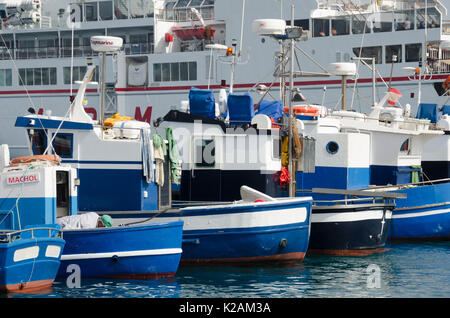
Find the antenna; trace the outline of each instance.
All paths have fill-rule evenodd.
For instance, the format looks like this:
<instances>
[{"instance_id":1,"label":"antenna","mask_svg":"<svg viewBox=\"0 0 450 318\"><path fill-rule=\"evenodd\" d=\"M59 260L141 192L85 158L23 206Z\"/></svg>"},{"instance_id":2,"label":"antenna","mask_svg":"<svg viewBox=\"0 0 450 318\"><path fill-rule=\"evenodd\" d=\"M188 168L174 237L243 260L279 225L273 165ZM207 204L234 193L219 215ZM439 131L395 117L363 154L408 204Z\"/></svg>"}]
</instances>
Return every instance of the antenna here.
<instances>
[{"instance_id":1,"label":"antenna","mask_svg":"<svg viewBox=\"0 0 450 318\"><path fill-rule=\"evenodd\" d=\"M92 50L100 53L102 61L101 74L101 82L100 105L100 125L103 126L104 122L104 114L105 92L105 68L106 54L108 53L112 54L120 50L123 44L123 39L118 37L104 36L93 36L90 40Z\"/></svg>"}]
</instances>

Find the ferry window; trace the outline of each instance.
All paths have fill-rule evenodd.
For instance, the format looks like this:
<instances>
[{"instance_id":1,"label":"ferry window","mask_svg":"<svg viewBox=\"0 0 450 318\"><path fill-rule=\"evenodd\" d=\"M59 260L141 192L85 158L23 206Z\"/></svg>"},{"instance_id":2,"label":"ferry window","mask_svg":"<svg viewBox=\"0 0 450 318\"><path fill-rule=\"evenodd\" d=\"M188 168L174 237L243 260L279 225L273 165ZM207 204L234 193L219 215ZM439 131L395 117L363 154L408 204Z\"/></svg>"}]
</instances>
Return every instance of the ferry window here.
<instances>
[{"instance_id":1,"label":"ferry window","mask_svg":"<svg viewBox=\"0 0 450 318\"><path fill-rule=\"evenodd\" d=\"M55 153L59 155L62 158L71 158L72 156L73 144L73 134L60 134L62 133L55 135L53 142L53 146Z\"/></svg>"},{"instance_id":2,"label":"ferry window","mask_svg":"<svg viewBox=\"0 0 450 318\"><path fill-rule=\"evenodd\" d=\"M170 81L170 63L163 63L162 66L162 81Z\"/></svg>"},{"instance_id":3,"label":"ferry window","mask_svg":"<svg viewBox=\"0 0 450 318\"><path fill-rule=\"evenodd\" d=\"M393 63L401 63L402 61L402 46L400 45L394 45L390 46L386 46L385 51L385 62L387 63L391 63L393 62L393 58L394 54L396 57L396 61Z\"/></svg>"},{"instance_id":4,"label":"ferry window","mask_svg":"<svg viewBox=\"0 0 450 318\"><path fill-rule=\"evenodd\" d=\"M391 32L392 30L393 18L393 14L391 13L381 13L377 14L372 26L373 28L373 32L377 33L380 32Z\"/></svg>"},{"instance_id":5,"label":"ferry window","mask_svg":"<svg viewBox=\"0 0 450 318\"><path fill-rule=\"evenodd\" d=\"M375 46L373 47L363 47L360 55L360 48L353 48L353 53L358 57L371 58L375 57L375 63L377 64L381 64L382 62L382 47L380 46Z\"/></svg>"},{"instance_id":6,"label":"ferry window","mask_svg":"<svg viewBox=\"0 0 450 318\"><path fill-rule=\"evenodd\" d=\"M179 0L176 5L176 8L186 8L188 5L190 1L191 0Z\"/></svg>"},{"instance_id":7,"label":"ferry window","mask_svg":"<svg viewBox=\"0 0 450 318\"><path fill-rule=\"evenodd\" d=\"M304 30L310 30L310 26L309 19L296 19L298 20L294 20L294 25L300 27ZM290 21L287 21L287 24L290 25Z\"/></svg>"},{"instance_id":8,"label":"ferry window","mask_svg":"<svg viewBox=\"0 0 450 318\"><path fill-rule=\"evenodd\" d=\"M414 18L414 10L406 10L402 11L398 11L394 12L394 29L397 31L407 30L411 30L414 29L414 22L413 24Z\"/></svg>"},{"instance_id":9,"label":"ferry window","mask_svg":"<svg viewBox=\"0 0 450 318\"><path fill-rule=\"evenodd\" d=\"M197 80L197 63L195 62L189 62L189 80Z\"/></svg>"},{"instance_id":10,"label":"ferry window","mask_svg":"<svg viewBox=\"0 0 450 318\"><path fill-rule=\"evenodd\" d=\"M192 0L189 6L192 7L198 7L202 4L203 0Z\"/></svg>"},{"instance_id":11,"label":"ferry window","mask_svg":"<svg viewBox=\"0 0 450 318\"><path fill-rule=\"evenodd\" d=\"M355 34L367 34L371 32L369 27L369 23L365 22L368 21L369 17L368 15L356 15L352 17L352 33Z\"/></svg>"},{"instance_id":12,"label":"ferry window","mask_svg":"<svg viewBox=\"0 0 450 318\"><path fill-rule=\"evenodd\" d=\"M153 81L156 82L160 82L162 81L161 68L161 64L155 63L157 64L153 64Z\"/></svg>"},{"instance_id":13,"label":"ferry window","mask_svg":"<svg viewBox=\"0 0 450 318\"><path fill-rule=\"evenodd\" d=\"M195 148L195 163L196 167L215 167L215 139L199 139L195 141L194 150Z\"/></svg>"},{"instance_id":14,"label":"ferry window","mask_svg":"<svg viewBox=\"0 0 450 318\"><path fill-rule=\"evenodd\" d=\"M153 82L170 81L184 81L197 80L197 62L178 62L176 63L157 63L153 64Z\"/></svg>"},{"instance_id":15,"label":"ferry window","mask_svg":"<svg viewBox=\"0 0 450 318\"><path fill-rule=\"evenodd\" d=\"M332 32L331 32L333 36L342 35L348 35L350 32L350 17L340 17L332 20Z\"/></svg>"},{"instance_id":16,"label":"ferry window","mask_svg":"<svg viewBox=\"0 0 450 318\"><path fill-rule=\"evenodd\" d=\"M112 20L113 16L113 8L112 1L103 1L99 2L99 16L101 20Z\"/></svg>"},{"instance_id":17,"label":"ferry window","mask_svg":"<svg viewBox=\"0 0 450 318\"><path fill-rule=\"evenodd\" d=\"M421 61L422 57L422 44L420 43L416 43L418 44L409 44L405 45L405 61L408 62L417 62Z\"/></svg>"},{"instance_id":18,"label":"ferry window","mask_svg":"<svg viewBox=\"0 0 450 318\"><path fill-rule=\"evenodd\" d=\"M178 81L180 80L179 71L179 67L180 67L179 63L172 63L170 64L171 68L171 72L170 70L171 77L171 81Z\"/></svg>"},{"instance_id":19,"label":"ferry window","mask_svg":"<svg viewBox=\"0 0 450 318\"><path fill-rule=\"evenodd\" d=\"M425 27L425 20L427 21L427 28L436 28L440 27L440 24L441 16L439 12L436 8L431 7L427 9L427 15L426 20L425 17L425 9L417 9L416 14L416 25L417 29L424 29Z\"/></svg>"},{"instance_id":20,"label":"ferry window","mask_svg":"<svg viewBox=\"0 0 450 318\"><path fill-rule=\"evenodd\" d=\"M85 66L75 66L73 67L72 76L72 84L76 81L82 81L87 71L87 67ZM64 67L63 70L64 84L71 84L70 77L71 71L71 67ZM97 66L94 72L94 74L92 80L94 82L98 82L98 66Z\"/></svg>"},{"instance_id":21,"label":"ferry window","mask_svg":"<svg viewBox=\"0 0 450 318\"><path fill-rule=\"evenodd\" d=\"M214 4L214 0L205 0L203 4L203 6L209 5L213 5Z\"/></svg>"},{"instance_id":22,"label":"ferry window","mask_svg":"<svg viewBox=\"0 0 450 318\"><path fill-rule=\"evenodd\" d=\"M127 19L128 17L128 1L118 0L114 0L114 12L116 19Z\"/></svg>"},{"instance_id":23,"label":"ferry window","mask_svg":"<svg viewBox=\"0 0 450 318\"><path fill-rule=\"evenodd\" d=\"M0 86L12 86L12 70L10 69L0 69Z\"/></svg>"},{"instance_id":24,"label":"ferry window","mask_svg":"<svg viewBox=\"0 0 450 318\"><path fill-rule=\"evenodd\" d=\"M85 4L85 7L86 21L96 21L98 20L98 16L97 11L98 13L97 6L97 2L89 2Z\"/></svg>"},{"instance_id":25,"label":"ferry window","mask_svg":"<svg viewBox=\"0 0 450 318\"><path fill-rule=\"evenodd\" d=\"M318 37L329 36L329 31L330 23L328 19L313 19L313 37Z\"/></svg>"}]
</instances>

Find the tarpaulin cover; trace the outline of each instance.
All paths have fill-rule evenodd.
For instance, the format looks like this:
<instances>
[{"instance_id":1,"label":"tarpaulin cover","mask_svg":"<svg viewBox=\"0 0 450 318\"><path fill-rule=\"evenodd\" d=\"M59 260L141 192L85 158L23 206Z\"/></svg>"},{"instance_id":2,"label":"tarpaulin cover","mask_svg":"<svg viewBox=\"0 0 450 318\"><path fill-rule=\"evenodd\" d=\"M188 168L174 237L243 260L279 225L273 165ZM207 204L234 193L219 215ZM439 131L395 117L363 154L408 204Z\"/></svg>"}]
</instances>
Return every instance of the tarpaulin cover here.
<instances>
[{"instance_id":1,"label":"tarpaulin cover","mask_svg":"<svg viewBox=\"0 0 450 318\"><path fill-rule=\"evenodd\" d=\"M438 105L436 104L425 104L421 103L419 106L417 114L417 118L422 119L429 119L432 123L436 123L438 118Z\"/></svg>"},{"instance_id":2,"label":"tarpaulin cover","mask_svg":"<svg viewBox=\"0 0 450 318\"><path fill-rule=\"evenodd\" d=\"M210 90L204 90L192 87L189 93L189 101L190 113L193 115L197 115L210 118L215 118L215 101L213 92Z\"/></svg>"},{"instance_id":3,"label":"tarpaulin cover","mask_svg":"<svg viewBox=\"0 0 450 318\"><path fill-rule=\"evenodd\" d=\"M281 100L271 101L263 100L259 105L258 110L255 114L263 114L275 119L282 117L283 113L283 104Z\"/></svg>"},{"instance_id":4,"label":"tarpaulin cover","mask_svg":"<svg viewBox=\"0 0 450 318\"><path fill-rule=\"evenodd\" d=\"M442 114L445 115L450 115L450 105L444 105L442 108Z\"/></svg>"},{"instance_id":5,"label":"tarpaulin cover","mask_svg":"<svg viewBox=\"0 0 450 318\"><path fill-rule=\"evenodd\" d=\"M254 106L252 97L248 94L241 95L233 94L229 94L227 102L228 107L230 124L246 124L250 123L255 114L254 110Z\"/></svg>"}]
</instances>

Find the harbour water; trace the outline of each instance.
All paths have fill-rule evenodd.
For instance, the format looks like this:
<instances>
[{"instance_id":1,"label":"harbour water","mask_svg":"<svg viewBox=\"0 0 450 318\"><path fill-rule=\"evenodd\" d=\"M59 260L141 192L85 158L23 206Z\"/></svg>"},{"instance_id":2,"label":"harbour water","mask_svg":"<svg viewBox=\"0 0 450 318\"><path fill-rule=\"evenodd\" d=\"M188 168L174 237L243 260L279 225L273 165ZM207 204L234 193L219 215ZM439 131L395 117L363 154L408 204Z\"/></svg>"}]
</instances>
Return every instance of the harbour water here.
<instances>
[{"instance_id":1,"label":"harbour water","mask_svg":"<svg viewBox=\"0 0 450 318\"><path fill-rule=\"evenodd\" d=\"M81 279L79 288L69 287L66 280L59 279L55 281L51 290L33 294L9 294L9 298L154 298L162 299L229 298L256 298L260 299L279 298L295 299L299 298L450 298L450 242L435 242L405 243L389 243L389 250L384 253L361 257L340 257L316 255L307 255L303 263L286 265L218 266L181 266L173 279L144 280Z\"/></svg>"}]
</instances>

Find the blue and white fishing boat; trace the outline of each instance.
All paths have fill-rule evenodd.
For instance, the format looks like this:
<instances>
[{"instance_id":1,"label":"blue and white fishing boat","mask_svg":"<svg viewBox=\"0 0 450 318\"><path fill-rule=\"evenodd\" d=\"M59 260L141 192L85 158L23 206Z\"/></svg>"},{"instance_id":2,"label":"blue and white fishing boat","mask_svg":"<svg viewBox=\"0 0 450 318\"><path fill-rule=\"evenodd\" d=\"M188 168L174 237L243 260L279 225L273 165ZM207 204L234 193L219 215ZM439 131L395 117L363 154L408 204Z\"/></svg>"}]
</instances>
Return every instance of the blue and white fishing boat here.
<instances>
[{"instance_id":1,"label":"blue and white fishing boat","mask_svg":"<svg viewBox=\"0 0 450 318\"><path fill-rule=\"evenodd\" d=\"M169 153L164 154L165 140L155 130L153 135L149 124L119 117L95 122L84 110L83 103L87 86L95 69L95 65L90 65L71 107L68 118L42 115L29 115L16 118L16 127L23 127L30 141L30 147L34 155L40 154L43 149L48 147L50 153L60 154L63 163L69 164L77 170L80 185L78 189L78 207L80 211L108 214L116 221L135 226L141 226L160 221L184 221L182 261L193 262L221 262L303 260L309 241L311 198L280 200L267 197L271 202L252 202L245 201L216 206L207 205L181 208L172 207L171 196L171 181L176 178L178 169L177 150L171 143L173 139L168 138ZM212 185L204 184L204 188Z\"/></svg>"},{"instance_id":2,"label":"blue and white fishing boat","mask_svg":"<svg viewBox=\"0 0 450 318\"><path fill-rule=\"evenodd\" d=\"M15 193L13 189L19 190L19 194L23 193L30 183L39 182L39 175L34 171L28 174L20 173L20 169L14 169L12 173L8 175L0 174L1 188L0 211L0 292L26 292L49 288L55 279L58 270L63 249L66 243L59 225L48 222L39 216L40 211L39 204L46 204L35 199L30 201ZM0 169L2 169L5 160L9 163L9 151L7 145L0 145L3 160Z\"/></svg>"},{"instance_id":3,"label":"blue and white fishing boat","mask_svg":"<svg viewBox=\"0 0 450 318\"><path fill-rule=\"evenodd\" d=\"M73 265L78 265L80 277L114 277L119 278L128 277L137 278L164 277L173 277L177 270L181 256L182 222L162 222L137 226L122 226L62 229L66 244L63 248L60 243L60 250L61 266L58 257L54 262L58 261L54 268L54 275L65 276L72 274ZM4 222L18 224L19 220L10 216L20 214L21 226L25 228L36 224L50 225L57 223L59 218L78 215L78 194L79 180L77 176L76 169L60 164L60 157L53 155L22 157L1 163L4 167L1 174L0 197L0 207L2 211L14 212L4 215ZM22 258L27 261L29 266L33 266L33 253L37 253L34 248L29 248L29 253L22 252ZM25 240L29 246L36 245L36 236ZM20 240L16 240L9 245L16 246L20 244ZM49 238L38 239L48 244Z\"/></svg>"},{"instance_id":4,"label":"blue and white fishing boat","mask_svg":"<svg viewBox=\"0 0 450 318\"><path fill-rule=\"evenodd\" d=\"M29 292L49 288L57 276L57 272L60 265L60 260L65 243L61 230L56 226L46 225L38 226L36 225L22 230L4 229L0 230L0 292ZM13 220L7 215L3 215L9 219L7 222Z\"/></svg>"}]
</instances>

